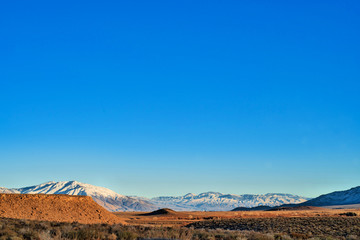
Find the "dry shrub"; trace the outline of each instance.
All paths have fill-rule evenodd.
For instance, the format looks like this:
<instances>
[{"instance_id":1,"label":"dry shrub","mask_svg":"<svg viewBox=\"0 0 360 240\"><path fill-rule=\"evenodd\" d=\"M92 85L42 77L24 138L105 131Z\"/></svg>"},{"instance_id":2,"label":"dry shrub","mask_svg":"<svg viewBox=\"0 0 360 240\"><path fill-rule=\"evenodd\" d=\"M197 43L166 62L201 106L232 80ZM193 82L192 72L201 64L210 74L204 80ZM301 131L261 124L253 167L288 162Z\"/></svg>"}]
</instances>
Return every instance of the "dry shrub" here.
<instances>
[{"instance_id":1,"label":"dry shrub","mask_svg":"<svg viewBox=\"0 0 360 240\"><path fill-rule=\"evenodd\" d=\"M98 224L89 225L76 223L62 223L35 221L8 219L0 218L0 240L7 240L11 239L22 240L46 240L50 239L61 240L73 239L80 240L114 240L121 239L125 240L156 239L206 240L279 240L304 239L321 240L330 239L353 240L360 240L360 218L333 217L328 219L324 218L319 219L315 218L298 219L278 218L271 220L259 219L214 220L212 221L200 222L192 227L159 227L133 226ZM236 230L240 226L242 226L242 231ZM204 229L195 229L198 227L208 227ZM234 230L220 229L227 227ZM275 229L279 230L276 234Z\"/></svg>"},{"instance_id":2,"label":"dry shrub","mask_svg":"<svg viewBox=\"0 0 360 240\"><path fill-rule=\"evenodd\" d=\"M356 216L358 215L354 212L344 212L346 213L341 213L338 215L343 216Z\"/></svg>"}]
</instances>

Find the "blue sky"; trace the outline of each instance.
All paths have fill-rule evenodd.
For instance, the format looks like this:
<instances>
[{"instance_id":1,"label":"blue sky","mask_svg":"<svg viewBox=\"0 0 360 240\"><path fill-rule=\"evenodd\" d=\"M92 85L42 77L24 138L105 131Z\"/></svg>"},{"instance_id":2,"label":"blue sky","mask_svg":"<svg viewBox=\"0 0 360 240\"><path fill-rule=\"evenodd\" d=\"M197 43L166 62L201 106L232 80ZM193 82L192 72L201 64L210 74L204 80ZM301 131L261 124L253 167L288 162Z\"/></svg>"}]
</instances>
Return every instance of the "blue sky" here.
<instances>
[{"instance_id":1,"label":"blue sky","mask_svg":"<svg viewBox=\"0 0 360 240\"><path fill-rule=\"evenodd\" d=\"M335 190L341 190L360 185L360 70L359 66L360 46L360 5L358 1L102 1L7 1L0 9L0 158L1 164L0 185L6 187L28 186L48 181L75 180L110 188L122 194L143 196L176 195L214 191L237 194L248 193L285 192L312 197Z\"/></svg>"}]
</instances>

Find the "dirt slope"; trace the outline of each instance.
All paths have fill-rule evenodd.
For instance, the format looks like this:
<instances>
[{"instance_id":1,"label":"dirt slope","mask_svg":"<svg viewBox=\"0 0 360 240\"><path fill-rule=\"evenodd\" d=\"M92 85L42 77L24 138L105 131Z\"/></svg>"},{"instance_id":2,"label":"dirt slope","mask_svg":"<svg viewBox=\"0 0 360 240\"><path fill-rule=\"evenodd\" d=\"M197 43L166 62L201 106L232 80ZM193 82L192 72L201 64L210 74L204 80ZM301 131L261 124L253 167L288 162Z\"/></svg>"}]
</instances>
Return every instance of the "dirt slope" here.
<instances>
[{"instance_id":1,"label":"dirt slope","mask_svg":"<svg viewBox=\"0 0 360 240\"><path fill-rule=\"evenodd\" d=\"M41 194L0 194L0 217L20 219L43 220L47 221L70 222L77 222L86 224L105 223L112 224L120 222L120 219L94 202L91 197L85 196L53 195Z\"/></svg>"},{"instance_id":2,"label":"dirt slope","mask_svg":"<svg viewBox=\"0 0 360 240\"><path fill-rule=\"evenodd\" d=\"M179 214L175 211L171 209L167 208L162 208L164 209L160 209L149 213L141 214L140 215L144 216L148 216L163 215L175 215Z\"/></svg>"}]
</instances>

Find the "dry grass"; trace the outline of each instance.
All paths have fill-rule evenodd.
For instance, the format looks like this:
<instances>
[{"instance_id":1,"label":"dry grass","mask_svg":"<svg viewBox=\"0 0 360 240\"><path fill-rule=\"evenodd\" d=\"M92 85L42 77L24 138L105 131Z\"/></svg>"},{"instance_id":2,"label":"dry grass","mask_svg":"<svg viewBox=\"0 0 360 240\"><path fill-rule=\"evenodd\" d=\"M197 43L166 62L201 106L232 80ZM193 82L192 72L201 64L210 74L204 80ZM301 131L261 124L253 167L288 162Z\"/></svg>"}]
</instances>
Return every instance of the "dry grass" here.
<instances>
[{"instance_id":1,"label":"dry grass","mask_svg":"<svg viewBox=\"0 0 360 240\"><path fill-rule=\"evenodd\" d=\"M242 219L247 218L273 218L286 217L284 218L293 217L333 217L345 212L354 212L360 217L360 210L348 209L321 209L319 210L283 211L258 211L216 212L177 212L170 214L160 215L153 215L147 216L143 213L135 212L123 212L115 213L123 222L130 225L153 226L184 226L191 223L200 221L209 220L237 219L240 218Z\"/></svg>"},{"instance_id":2,"label":"dry grass","mask_svg":"<svg viewBox=\"0 0 360 240\"><path fill-rule=\"evenodd\" d=\"M200 230L188 228L155 227L131 226L99 224L87 225L76 223L62 223L38 221L11 219L6 219L2 218L0 221L0 240L48 240L52 239L57 240L65 240L69 239L84 240L123 240L158 239L172 239L195 240L234 240L238 239L247 240L275 240L275 235L244 231L210 230ZM292 239L284 235L286 239Z\"/></svg>"},{"instance_id":3,"label":"dry grass","mask_svg":"<svg viewBox=\"0 0 360 240\"><path fill-rule=\"evenodd\" d=\"M214 240L279 240L302 239L325 239L360 240L360 217L347 217L308 217L286 218L282 217L276 218L253 218L214 220L193 223L187 227L142 226L97 224L65 223L12 219L0 218L0 240L22 240L27 239L31 240L66 239L88 240L123 239L129 240L142 239L157 239Z\"/></svg>"},{"instance_id":4,"label":"dry grass","mask_svg":"<svg viewBox=\"0 0 360 240\"><path fill-rule=\"evenodd\" d=\"M189 227L193 227L197 229L223 229L227 230L254 231L264 233L284 233L297 238L304 238L306 239L314 237L335 237L346 238L350 236L356 236L356 238L360 238L360 217L295 217L286 218L282 217L280 218L258 218L236 219L205 221L190 224Z\"/></svg>"},{"instance_id":5,"label":"dry grass","mask_svg":"<svg viewBox=\"0 0 360 240\"><path fill-rule=\"evenodd\" d=\"M20 240L75 239L81 240L120 239L169 239L200 240L204 239L213 240L248 240L278 240L301 239L325 239L360 240L360 210L343 210L318 209L316 210L288 211L279 211L271 212L265 211L243 212L186 212L162 211L158 214L145 215L137 212L116 213L118 220L127 224L125 225L117 224L113 225L105 224L94 224L66 223L0 218L0 240Z\"/></svg>"}]
</instances>

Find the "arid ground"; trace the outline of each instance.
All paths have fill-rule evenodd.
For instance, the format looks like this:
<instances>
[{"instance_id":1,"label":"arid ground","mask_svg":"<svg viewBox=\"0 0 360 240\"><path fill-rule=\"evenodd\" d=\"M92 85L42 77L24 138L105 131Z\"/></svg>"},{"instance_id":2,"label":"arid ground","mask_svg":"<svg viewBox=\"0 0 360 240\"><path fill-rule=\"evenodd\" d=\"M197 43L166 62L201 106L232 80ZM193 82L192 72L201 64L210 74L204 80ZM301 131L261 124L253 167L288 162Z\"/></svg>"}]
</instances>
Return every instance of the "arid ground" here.
<instances>
[{"instance_id":1,"label":"arid ground","mask_svg":"<svg viewBox=\"0 0 360 240\"><path fill-rule=\"evenodd\" d=\"M134 212L121 212L115 213L124 223L130 225L153 226L167 226L171 227L176 226L185 226L191 223L202 221L217 220L239 219L258 218L289 218L334 217L340 217L342 213L353 212L360 216L360 209L331 209L315 207L310 207L303 210L293 210L271 211L238 211L216 212L177 212L170 210L164 210L157 214L153 214Z\"/></svg>"},{"instance_id":2,"label":"arid ground","mask_svg":"<svg viewBox=\"0 0 360 240\"><path fill-rule=\"evenodd\" d=\"M62 222L77 222L85 224L92 224L101 223L112 224L121 223L121 220L94 202L91 197L85 196L54 195L36 194L0 194L0 217L18 219L36 220Z\"/></svg>"},{"instance_id":3,"label":"arid ground","mask_svg":"<svg viewBox=\"0 0 360 240\"><path fill-rule=\"evenodd\" d=\"M276 211L240 211L218 212L177 212L170 209L162 209L152 212L124 212L110 213L94 202L90 197L80 196L32 194L27 195L19 194L0 194L0 240L7 239L126 239L205 239L247 239L251 240L262 239L274 240L281 239L285 240L294 239L334 239L351 240L360 239L360 209L334 209L314 207L281 208Z\"/></svg>"}]
</instances>

